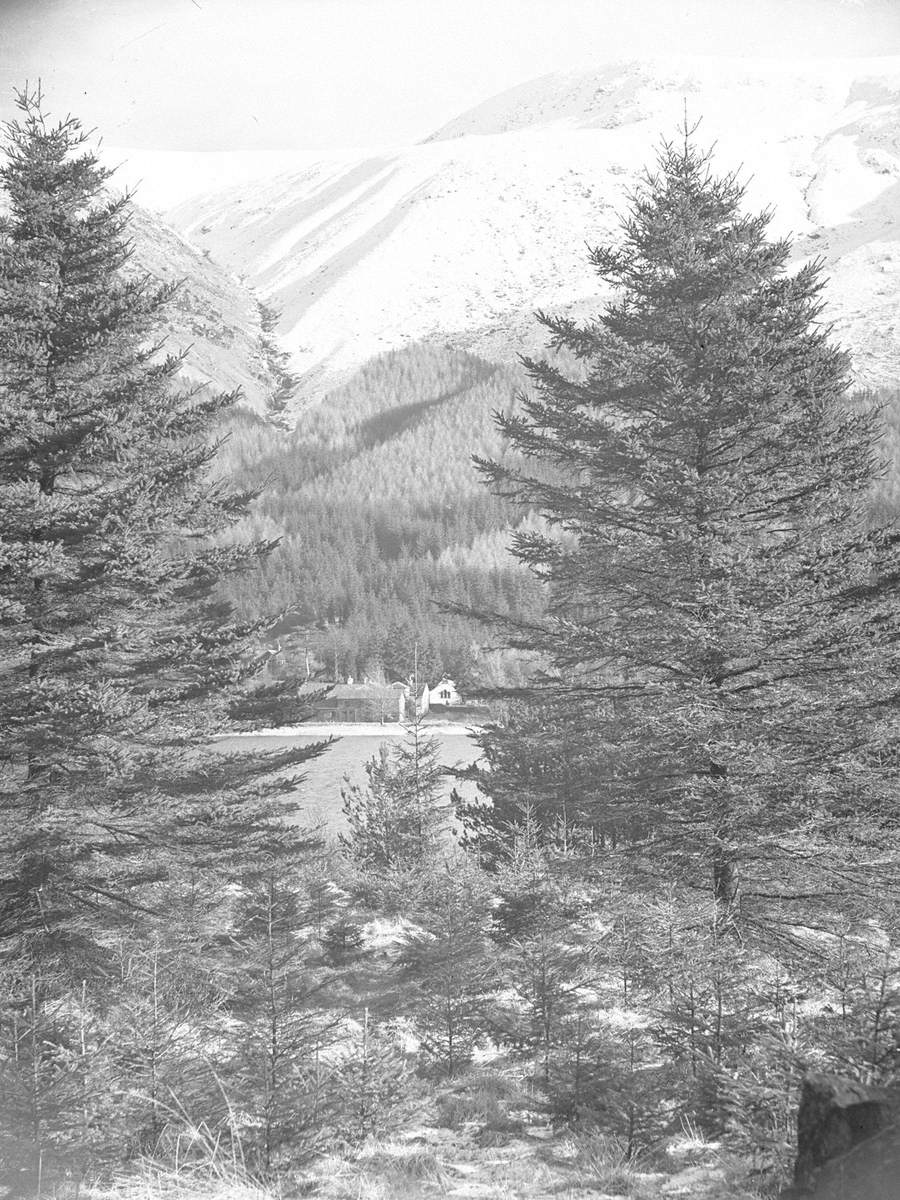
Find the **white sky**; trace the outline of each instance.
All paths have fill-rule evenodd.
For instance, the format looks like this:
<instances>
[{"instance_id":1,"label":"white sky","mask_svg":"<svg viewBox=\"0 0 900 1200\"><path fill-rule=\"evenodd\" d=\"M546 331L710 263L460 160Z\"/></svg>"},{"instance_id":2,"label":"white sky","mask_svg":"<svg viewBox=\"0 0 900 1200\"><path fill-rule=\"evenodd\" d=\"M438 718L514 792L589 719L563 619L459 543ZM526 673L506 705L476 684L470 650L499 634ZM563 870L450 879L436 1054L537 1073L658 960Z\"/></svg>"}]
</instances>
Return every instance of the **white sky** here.
<instances>
[{"instance_id":1,"label":"white sky","mask_svg":"<svg viewBox=\"0 0 900 1200\"><path fill-rule=\"evenodd\" d=\"M52 112L72 111L113 145L138 149L315 149L344 145L362 146L415 141L480 101L519 82L554 70L592 66L613 59L676 53L805 58L900 54L900 0L0 0L0 118L12 115L12 89L40 76Z\"/></svg>"}]
</instances>

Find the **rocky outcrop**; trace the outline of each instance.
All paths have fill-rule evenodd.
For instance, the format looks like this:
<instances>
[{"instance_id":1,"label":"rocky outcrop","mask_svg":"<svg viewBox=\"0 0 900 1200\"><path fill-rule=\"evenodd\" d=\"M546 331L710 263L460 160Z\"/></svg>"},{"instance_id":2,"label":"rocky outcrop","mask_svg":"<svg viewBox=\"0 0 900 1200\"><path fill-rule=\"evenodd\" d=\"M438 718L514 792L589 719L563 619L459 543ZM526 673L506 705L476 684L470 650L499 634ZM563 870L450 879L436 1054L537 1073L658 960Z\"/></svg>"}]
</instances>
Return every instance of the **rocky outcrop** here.
<instances>
[{"instance_id":1,"label":"rocky outcrop","mask_svg":"<svg viewBox=\"0 0 900 1200\"><path fill-rule=\"evenodd\" d=\"M815 1200L894 1200L900 1195L900 1097L895 1091L872 1087L835 1075L811 1074L804 1080L798 1114L798 1146L794 1186L783 1194L783 1199L805 1197Z\"/></svg>"},{"instance_id":2,"label":"rocky outcrop","mask_svg":"<svg viewBox=\"0 0 900 1200\"><path fill-rule=\"evenodd\" d=\"M892 1125L873 1137L858 1144L854 1149L825 1165L817 1175L811 1193L806 1194L805 1200L896 1200L900 1195L900 1126Z\"/></svg>"}]
</instances>

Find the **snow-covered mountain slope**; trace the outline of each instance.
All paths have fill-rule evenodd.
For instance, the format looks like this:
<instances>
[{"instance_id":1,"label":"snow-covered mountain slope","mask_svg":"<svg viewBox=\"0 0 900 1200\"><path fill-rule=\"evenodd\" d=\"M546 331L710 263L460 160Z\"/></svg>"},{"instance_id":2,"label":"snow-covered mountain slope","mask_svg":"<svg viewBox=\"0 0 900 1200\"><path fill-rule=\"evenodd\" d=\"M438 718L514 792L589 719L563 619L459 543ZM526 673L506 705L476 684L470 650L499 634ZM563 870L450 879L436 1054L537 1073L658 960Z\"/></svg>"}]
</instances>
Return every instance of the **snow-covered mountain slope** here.
<instances>
[{"instance_id":1,"label":"snow-covered mountain slope","mask_svg":"<svg viewBox=\"0 0 900 1200\"><path fill-rule=\"evenodd\" d=\"M231 273L176 233L158 214L134 204L126 236L133 244L133 255L126 271L149 276L158 283L178 283L178 288L161 313L161 327L153 332L160 340L163 354L184 354L180 375L187 385L210 386L219 392L240 389L242 406L263 417L272 411L272 401L285 381L281 354L274 339L264 326L269 324L259 297ZM0 215L7 211L4 194L0 191Z\"/></svg>"},{"instance_id":2,"label":"snow-covered mountain slope","mask_svg":"<svg viewBox=\"0 0 900 1200\"><path fill-rule=\"evenodd\" d=\"M839 338L853 353L860 383L895 382L900 372L900 59L794 63L706 60L608 65L595 72L545 77L505 93L454 121L422 145L374 154L338 154L181 203L167 214L178 230L247 281L282 312L280 335L304 381L300 396L317 395L369 356L430 335L496 357L515 353L533 330L529 314L536 308L591 311L603 296L586 260L585 245L615 239L628 188L653 158L661 136L677 137L681 121L703 119L696 137L704 144L716 143L716 170L741 169L749 208L774 207L772 233L793 235L797 260L821 254L830 275L828 314Z\"/></svg>"},{"instance_id":3,"label":"snow-covered mountain slope","mask_svg":"<svg viewBox=\"0 0 900 1200\"><path fill-rule=\"evenodd\" d=\"M187 243L154 214L135 207L129 233L135 242L134 268L161 282L179 281L180 287L164 312L165 351L172 353L186 352L181 374L189 383L208 384L218 390L241 389L243 405L262 416L267 410L269 400L280 384L278 366L262 325L262 315L257 297L228 272Z\"/></svg>"}]
</instances>

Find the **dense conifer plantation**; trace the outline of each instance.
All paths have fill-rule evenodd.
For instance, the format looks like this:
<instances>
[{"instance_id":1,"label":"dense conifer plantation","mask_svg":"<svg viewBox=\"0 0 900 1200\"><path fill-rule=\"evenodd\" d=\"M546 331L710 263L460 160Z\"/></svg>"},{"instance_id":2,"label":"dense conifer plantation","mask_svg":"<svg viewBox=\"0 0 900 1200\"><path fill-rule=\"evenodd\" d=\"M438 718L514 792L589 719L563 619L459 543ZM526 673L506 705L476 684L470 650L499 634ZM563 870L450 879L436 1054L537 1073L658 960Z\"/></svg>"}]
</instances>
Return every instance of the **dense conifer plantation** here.
<instances>
[{"instance_id":1,"label":"dense conifer plantation","mask_svg":"<svg viewBox=\"0 0 900 1200\"><path fill-rule=\"evenodd\" d=\"M849 365L822 322L820 263L787 270L790 245L765 237L770 214L746 215L736 178L716 176L686 130L683 144L663 146L656 171L645 178L624 221L621 247L592 251L592 263L615 290L614 300L588 325L541 315L552 346L580 359L582 371L566 374L550 361L526 362L534 390L519 414L498 418L503 432L534 469L484 462L482 468L494 489L545 514L556 529L517 534L513 553L550 587L547 618L513 633L517 643L541 651L552 668L540 698L550 746L538 735L531 764L560 753L564 725L581 781L577 800L553 777L543 789L544 807L598 844L609 828L691 887L711 887L723 919L796 926L792 904L833 909L837 892L849 900L874 868L893 880L894 858L882 852L895 835L897 626L895 545L887 532L869 529L869 494L878 470L879 414L848 401ZM487 820L497 825L522 820L521 806L499 771L484 782L499 802ZM497 763L516 729L487 738Z\"/></svg>"},{"instance_id":2,"label":"dense conifer plantation","mask_svg":"<svg viewBox=\"0 0 900 1200\"><path fill-rule=\"evenodd\" d=\"M504 451L491 412L509 407L520 375L466 353L425 343L377 357L317 405L302 413L290 436L244 414L235 419L225 457L242 483L252 488L265 480L265 491L235 535L282 539L259 573L233 579L225 591L246 619L286 610L275 631L281 651L278 667L288 674L303 670L308 650L329 676L408 678L417 644L421 679L435 681L446 672L463 685L517 682L521 676L515 658L482 653L487 634L474 619L447 612L442 603L524 616L539 603L540 587L508 557L506 528L511 510L482 487L470 464L473 450L490 457Z\"/></svg>"}]
</instances>

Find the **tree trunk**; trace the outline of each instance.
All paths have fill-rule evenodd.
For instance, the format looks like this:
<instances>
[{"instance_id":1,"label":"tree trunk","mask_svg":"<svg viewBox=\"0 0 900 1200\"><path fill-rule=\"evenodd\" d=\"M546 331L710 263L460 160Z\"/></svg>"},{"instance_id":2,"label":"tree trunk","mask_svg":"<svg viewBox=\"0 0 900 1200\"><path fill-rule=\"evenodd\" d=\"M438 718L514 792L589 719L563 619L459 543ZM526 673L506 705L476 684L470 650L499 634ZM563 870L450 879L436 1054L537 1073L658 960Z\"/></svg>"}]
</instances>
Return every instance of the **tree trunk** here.
<instances>
[{"instance_id":1,"label":"tree trunk","mask_svg":"<svg viewBox=\"0 0 900 1200\"><path fill-rule=\"evenodd\" d=\"M714 851L713 862L713 890L717 913L717 920L726 923L733 921L739 894L739 883L738 866L734 857L719 847Z\"/></svg>"}]
</instances>

